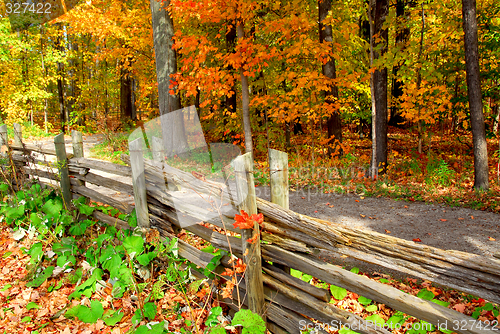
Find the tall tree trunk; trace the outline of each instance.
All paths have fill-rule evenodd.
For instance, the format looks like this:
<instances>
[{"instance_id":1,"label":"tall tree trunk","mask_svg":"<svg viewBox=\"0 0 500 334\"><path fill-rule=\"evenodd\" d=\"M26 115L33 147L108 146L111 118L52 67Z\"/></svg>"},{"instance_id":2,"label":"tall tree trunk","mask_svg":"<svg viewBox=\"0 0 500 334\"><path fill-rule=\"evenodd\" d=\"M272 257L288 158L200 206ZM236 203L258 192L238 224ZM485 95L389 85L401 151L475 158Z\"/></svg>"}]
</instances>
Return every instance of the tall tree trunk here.
<instances>
[{"instance_id":1,"label":"tall tree trunk","mask_svg":"<svg viewBox=\"0 0 500 334\"><path fill-rule=\"evenodd\" d=\"M57 63L58 69L58 77L57 81L58 95L59 108L60 114L61 128L61 132L65 133L65 122L67 121L66 116L66 111L64 101L64 90L62 78L63 72L63 64L61 63Z\"/></svg>"},{"instance_id":2,"label":"tall tree trunk","mask_svg":"<svg viewBox=\"0 0 500 334\"><path fill-rule=\"evenodd\" d=\"M136 79L132 78L131 91L131 112L131 120L132 120L136 121L138 119L137 114L136 101L137 81Z\"/></svg>"},{"instance_id":3,"label":"tall tree trunk","mask_svg":"<svg viewBox=\"0 0 500 334\"><path fill-rule=\"evenodd\" d=\"M334 153L343 154L340 143L342 142L342 133L340 111L336 110L327 120L327 131L329 140L328 144L328 154L330 155ZM332 8L332 0L318 0L319 14L319 35L320 43L333 41L332 26L321 23L328 15ZM327 63L322 65L322 74L332 80L336 79L336 66L334 58L330 57ZM331 84L329 91L325 91L325 101L330 104L334 104L339 96L337 84Z\"/></svg>"},{"instance_id":4,"label":"tall tree trunk","mask_svg":"<svg viewBox=\"0 0 500 334\"><path fill-rule=\"evenodd\" d=\"M158 96L160 116L181 108L180 100L177 94L169 94L175 90L170 88L172 75L177 72L177 63L176 54L172 47L173 43L174 31L173 22L167 10L171 0L162 1L150 0L150 4L152 16L153 35L155 54L157 79L158 83Z\"/></svg>"},{"instance_id":5,"label":"tall tree trunk","mask_svg":"<svg viewBox=\"0 0 500 334\"><path fill-rule=\"evenodd\" d=\"M69 76L69 96L67 110L68 108L68 114L69 118L75 117L77 113L77 106L76 101L80 92L78 86L78 79L76 71L77 69L78 63L75 59L75 55L69 59L69 68L68 72ZM74 52L78 52L78 44L68 36L68 47L70 51ZM80 125L82 124L81 114L77 116L77 124Z\"/></svg>"},{"instance_id":6,"label":"tall tree trunk","mask_svg":"<svg viewBox=\"0 0 500 334\"><path fill-rule=\"evenodd\" d=\"M126 68L121 68L120 71L120 117L123 122L129 122L132 118L133 109L132 106L132 79L130 71Z\"/></svg>"},{"instance_id":7,"label":"tall tree trunk","mask_svg":"<svg viewBox=\"0 0 500 334\"><path fill-rule=\"evenodd\" d=\"M226 46L228 53L235 53L235 48L237 36L236 27L234 23L230 23L230 27L226 35ZM237 104L237 98L236 94L237 90L236 82L231 88L229 92L232 96L226 96L225 104L225 108L230 112L236 112ZM234 72L234 67L229 63L228 68L228 72Z\"/></svg>"},{"instance_id":8,"label":"tall tree trunk","mask_svg":"<svg viewBox=\"0 0 500 334\"><path fill-rule=\"evenodd\" d=\"M240 70L241 83L242 95L242 109L243 123L245 138L245 153L251 152L253 156L253 153L252 130L251 125L249 110L249 86L247 77L244 73L243 67L241 67ZM242 40L245 36L242 22L238 22L237 27L237 31L238 39Z\"/></svg>"},{"instance_id":9,"label":"tall tree trunk","mask_svg":"<svg viewBox=\"0 0 500 334\"><path fill-rule=\"evenodd\" d=\"M61 132L66 133L65 125L68 121L67 115L67 111L65 107L65 99L63 79L64 71L64 64L58 61L57 66L57 83L58 97L59 107L61 126ZM61 36L58 36L56 42L56 47L60 52L64 52L64 48L62 44L62 40ZM58 24L59 29L62 30L61 24Z\"/></svg>"},{"instance_id":10,"label":"tall tree trunk","mask_svg":"<svg viewBox=\"0 0 500 334\"><path fill-rule=\"evenodd\" d=\"M474 158L474 168L475 178L474 187L477 189L489 190L487 145L485 134L485 128L479 72L478 40L476 10L476 0L462 0L462 7L463 23L465 52L466 74L471 122L473 138Z\"/></svg>"},{"instance_id":11,"label":"tall tree trunk","mask_svg":"<svg viewBox=\"0 0 500 334\"><path fill-rule=\"evenodd\" d=\"M417 91L419 91L421 86L422 78L421 71L422 73L422 66L423 46L425 27L425 18L424 5L422 2L421 7L421 16L422 22L420 36L419 52L418 54L417 61L420 66L418 67L417 80ZM422 146L424 134L423 127L423 121L421 118L421 109L422 109L421 105L418 105L418 111L417 130L418 134L417 136L418 140L417 149L419 154L422 154Z\"/></svg>"},{"instance_id":12,"label":"tall tree trunk","mask_svg":"<svg viewBox=\"0 0 500 334\"><path fill-rule=\"evenodd\" d=\"M152 15L153 38L155 51L156 69L158 88L158 96L159 112L161 116L166 115L181 108L180 99L173 86L172 75L176 73L177 69L177 63L176 54L172 47L173 45L174 30L173 21L167 9L170 4L170 0L160 1L154 0L150 0L150 6ZM183 115L180 111L167 117L161 117L162 129L164 146L167 156L171 156L189 151L184 125Z\"/></svg>"},{"instance_id":13,"label":"tall tree trunk","mask_svg":"<svg viewBox=\"0 0 500 334\"><path fill-rule=\"evenodd\" d=\"M393 71L392 88L391 92L392 96L392 103L389 122L389 125L393 126L397 126L404 122L404 118L401 116L399 100L403 94L403 83L398 76L398 72L400 68L399 63L393 67ZM406 0L397 0L396 4L397 30L396 34L395 43L396 48L400 48L402 50L409 37L410 33L410 29L406 28L400 21L406 21L406 17L407 15L405 10Z\"/></svg>"},{"instance_id":14,"label":"tall tree trunk","mask_svg":"<svg viewBox=\"0 0 500 334\"><path fill-rule=\"evenodd\" d=\"M379 174L385 174L387 167L387 68L378 68L371 74L372 110L372 151L371 176L374 177ZM381 58L387 52L388 30L383 28L389 8L389 0L370 0L369 16L370 20L370 56L372 67L374 60ZM379 41L375 42L375 35Z\"/></svg>"},{"instance_id":15,"label":"tall tree trunk","mask_svg":"<svg viewBox=\"0 0 500 334\"><path fill-rule=\"evenodd\" d=\"M44 32L43 25L41 25L40 28L40 38L41 62L42 70L45 80L48 76L48 70L46 66L45 67L44 48ZM48 133L48 98L44 98L44 127L45 133ZM45 84L44 90L48 92L48 86L49 85Z\"/></svg>"}]
</instances>

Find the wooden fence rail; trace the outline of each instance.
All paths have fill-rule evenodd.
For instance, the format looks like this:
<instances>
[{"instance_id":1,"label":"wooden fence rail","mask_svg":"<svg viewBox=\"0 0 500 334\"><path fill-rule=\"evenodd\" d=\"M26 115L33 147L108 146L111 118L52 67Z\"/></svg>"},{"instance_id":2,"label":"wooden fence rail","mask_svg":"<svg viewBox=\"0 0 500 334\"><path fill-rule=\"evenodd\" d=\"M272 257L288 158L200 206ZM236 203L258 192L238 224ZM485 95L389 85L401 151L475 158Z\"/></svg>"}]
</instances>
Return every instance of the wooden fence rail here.
<instances>
[{"instance_id":1,"label":"wooden fence rail","mask_svg":"<svg viewBox=\"0 0 500 334\"><path fill-rule=\"evenodd\" d=\"M247 155L240 156L234 161L238 199L245 199L236 207L224 207L215 219L210 208L195 204L183 189L229 201L233 200L225 184L214 182L161 163L161 141L154 141L154 160L144 159L142 152L145 146L142 138L130 143L131 156L121 156L127 166L84 158L81 133L73 132L74 153L65 154L63 134L55 137L56 151L17 142L9 147L13 163L25 174L57 181L60 185L65 203L70 203L67 197L84 196L94 201L112 206L125 213L131 213L135 207L140 227L157 229L163 237L174 237L173 232L182 228L212 243L214 247L226 250L243 259L247 265L244 284L239 284L240 296L247 296L243 301L228 300L231 307L240 302L267 317L268 329L274 333L300 333L300 324L311 323L311 318L323 323L344 324L363 334L387 334L387 329L374 326L358 316L329 304L331 298L329 290L316 287L290 276L289 267L313 276L327 283L336 285L432 324L461 324L455 331L461 333L481 333L493 330L491 326L448 308L413 296L387 285L353 273L318 259L322 250L330 251L427 280L443 286L474 295L500 304L500 260L490 257L435 248L361 229L356 229L295 213L288 208L287 155L274 149L270 153L272 203L255 197L251 158ZM241 208L250 214L259 212L264 215L261 237L266 243L247 243L259 229L257 223L254 232L236 229L232 226L235 215ZM205 267L213 256L179 240L179 255L201 267ZM92 189L91 184L135 196L135 205L123 203ZM124 228L129 228L126 222L95 210L94 217L102 222ZM32 153L57 156L57 165L32 157ZM222 273L225 267L231 268L230 256L225 256L216 272ZM0 146L8 144L6 127L0 127ZM113 179L113 175L126 177L132 184ZM198 223L203 221L216 225L218 231ZM241 234L241 238L225 235L224 231ZM110 177L97 174L99 172L109 173ZM16 133L21 134L18 126Z\"/></svg>"}]
</instances>

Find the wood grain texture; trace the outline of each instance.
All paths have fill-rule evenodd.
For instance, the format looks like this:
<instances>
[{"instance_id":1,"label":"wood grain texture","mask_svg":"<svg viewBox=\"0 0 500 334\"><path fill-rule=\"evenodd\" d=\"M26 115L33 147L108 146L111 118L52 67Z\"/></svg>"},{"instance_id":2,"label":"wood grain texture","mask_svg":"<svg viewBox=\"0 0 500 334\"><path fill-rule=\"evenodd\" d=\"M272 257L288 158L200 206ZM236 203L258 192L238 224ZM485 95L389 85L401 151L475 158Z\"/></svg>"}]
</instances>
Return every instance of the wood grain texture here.
<instances>
[{"instance_id":1,"label":"wood grain texture","mask_svg":"<svg viewBox=\"0 0 500 334\"><path fill-rule=\"evenodd\" d=\"M105 204L117 209L122 212L128 214L132 212L134 207L128 204L120 202L108 196L102 194L96 191L91 189L84 186L73 186L72 189L73 192L84 196L91 199L91 200Z\"/></svg>"},{"instance_id":2,"label":"wood grain texture","mask_svg":"<svg viewBox=\"0 0 500 334\"><path fill-rule=\"evenodd\" d=\"M68 162L68 166L82 167L99 170L108 173L122 176L131 177L131 167L116 164L109 162L98 160L86 158L71 158Z\"/></svg>"}]
</instances>

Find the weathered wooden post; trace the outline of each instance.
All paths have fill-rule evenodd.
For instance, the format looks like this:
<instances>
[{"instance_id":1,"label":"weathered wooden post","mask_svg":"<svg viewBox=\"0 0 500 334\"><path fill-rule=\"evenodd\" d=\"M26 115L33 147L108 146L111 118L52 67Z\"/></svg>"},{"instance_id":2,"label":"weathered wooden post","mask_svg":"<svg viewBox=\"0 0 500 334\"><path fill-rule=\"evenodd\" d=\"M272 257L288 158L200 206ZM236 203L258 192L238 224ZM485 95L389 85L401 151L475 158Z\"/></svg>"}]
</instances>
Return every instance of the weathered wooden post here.
<instances>
[{"instance_id":1,"label":"weathered wooden post","mask_svg":"<svg viewBox=\"0 0 500 334\"><path fill-rule=\"evenodd\" d=\"M72 136L72 140L73 154L75 158L80 158L84 157L83 140L82 133L78 131L74 130L73 130L71 134Z\"/></svg>"},{"instance_id":2,"label":"weathered wooden post","mask_svg":"<svg viewBox=\"0 0 500 334\"><path fill-rule=\"evenodd\" d=\"M22 147L22 128L21 124L15 123L13 124L14 136L14 145L17 146Z\"/></svg>"},{"instance_id":3,"label":"weathered wooden post","mask_svg":"<svg viewBox=\"0 0 500 334\"><path fill-rule=\"evenodd\" d=\"M286 209L289 209L289 194L288 171L288 154L284 152L272 149L269 149L270 184L271 196L271 202L276 204ZM275 266L290 274L290 268L280 264L275 264Z\"/></svg>"},{"instance_id":4,"label":"weathered wooden post","mask_svg":"<svg viewBox=\"0 0 500 334\"><path fill-rule=\"evenodd\" d=\"M164 162L165 152L163 145L162 139L155 136L152 136L151 143L151 151L152 149L153 160L160 163Z\"/></svg>"},{"instance_id":5,"label":"weathered wooden post","mask_svg":"<svg viewBox=\"0 0 500 334\"><path fill-rule=\"evenodd\" d=\"M264 302L263 285L260 242L259 231L259 224L255 221L253 229L247 229L241 230L241 236L243 247L243 259L246 266L245 279L247 292L248 304L250 310L264 317ZM239 204L238 209L243 210L250 215L257 213L257 209L253 171L253 158L250 152L238 157L233 161L233 165L235 172L236 188ZM246 241L253 238L257 234L257 239L253 244Z\"/></svg>"},{"instance_id":6,"label":"weathered wooden post","mask_svg":"<svg viewBox=\"0 0 500 334\"><path fill-rule=\"evenodd\" d=\"M287 153L272 149L269 149L270 182L271 192L271 202L281 206L286 209L289 209L289 195L288 172L288 155Z\"/></svg>"},{"instance_id":7,"label":"weathered wooden post","mask_svg":"<svg viewBox=\"0 0 500 334\"><path fill-rule=\"evenodd\" d=\"M145 145L144 139L140 137L129 143L130 160L132 175L134 198L138 226L142 228L149 228L150 226L148 209L147 204L146 184L144 172L143 148Z\"/></svg>"},{"instance_id":8,"label":"weathered wooden post","mask_svg":"<svg viewBox=\"0 0 500 334\"><path fill-rule=\"evenodd\" d=\"M78 131L74 130L73 129L71 133L72 139L73 156L76 158L84 158L83 141L82 133ZM80 185L85 186L85 182L81 180L74 180Z\"/></svg>"},{"instance_id":9,"label":"weathered wooden post","mask_svg":"<svg viewBox=\"0 0 500 334\"><path fill-rule=\"evenodd\" d=\"M0 151L4 156L4 152L7 152L8 150L8 140L7 125L3 124L5 125L0 126ZM5 149L4 147L5 145Z\"/></svg>"},{"instance_id":10,"label":"weathered wooden post","mask_svg":"<svg viewBox=\"0 0 500 334\"><path fill-rule=\"evenodd\" d=\"M67 209L70 209L71 205L71 197L72 199L67 159L65 143L64 137L64 133L60 133L60 134L54 137L54 141L58 166L59 170L61 191L62 192L64 204Z\"/></svg>"}]
</instances>

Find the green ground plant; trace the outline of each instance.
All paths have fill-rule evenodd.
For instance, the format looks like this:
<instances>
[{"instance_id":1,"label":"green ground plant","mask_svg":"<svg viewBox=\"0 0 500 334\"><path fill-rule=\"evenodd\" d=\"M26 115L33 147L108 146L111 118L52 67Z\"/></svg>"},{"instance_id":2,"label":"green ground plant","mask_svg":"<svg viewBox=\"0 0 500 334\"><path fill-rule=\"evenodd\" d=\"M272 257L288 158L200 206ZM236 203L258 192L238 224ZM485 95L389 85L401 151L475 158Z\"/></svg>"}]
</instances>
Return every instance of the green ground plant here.
<instances>
[{"instance_id":1,"label":"green ground plant","mask_svg":"<svg viewBox=\"0 0 500 334\"><path fill-rule=\"evenodd\" d=\"M154 322L159 310L155 302L164 297L164 290L170 287L182 292L189 308L191 308L187 294L188 289L198 289L203 281L192 278L189 268L197 267L178 256L178 238L164 239L154 238L146 243L146 236L136 227L137 221L134 211L131 215L120 214L116 209L89 204L85 198L81 197L73 201L74 209L68 210L64 208L61 197L51 188L42 188L38 183L34 183L14 193L8 183L0 183L0 194L4 200L0 205L0 219L14 230L14 237L17 241L27 237L32 240L30 247L23 250L30 256L30 261L27 287L37 288L53 276L60 277L59 283L48 287L49 292L60 289L65 282L77 283L74 290L69 296L68 300L85 298L89 300L89 305L80 304L66 309L61 314L70 319L76 318L85 323L95 323L101 319L107 326L113 326L120 322L125 315L121 309L104 309L102 300L96 297L96 292L103 288L105 279L112 283L112 298L122 298L126 292L138 298L138 306L131 320L134 333L170 333L165 322ZM242 333L256 334L264 333L265 325L261 317L243 309L237 312L230 325L234 327L242 327ZM113 226L103 226L90 218L95 209L127 221L132 229L120 230ZM215 307L207 320L207 328L204 332L217 333L226 333L226 329L218 319L219 311ZM220 258L225 254L219 251L207 268L206 274L211 275L220 262ZM184 332L201 332L196 323L186 319ZM166 268L162 274L154 278L152 276L160 265Z\"/></svg>"}]
</instances>

